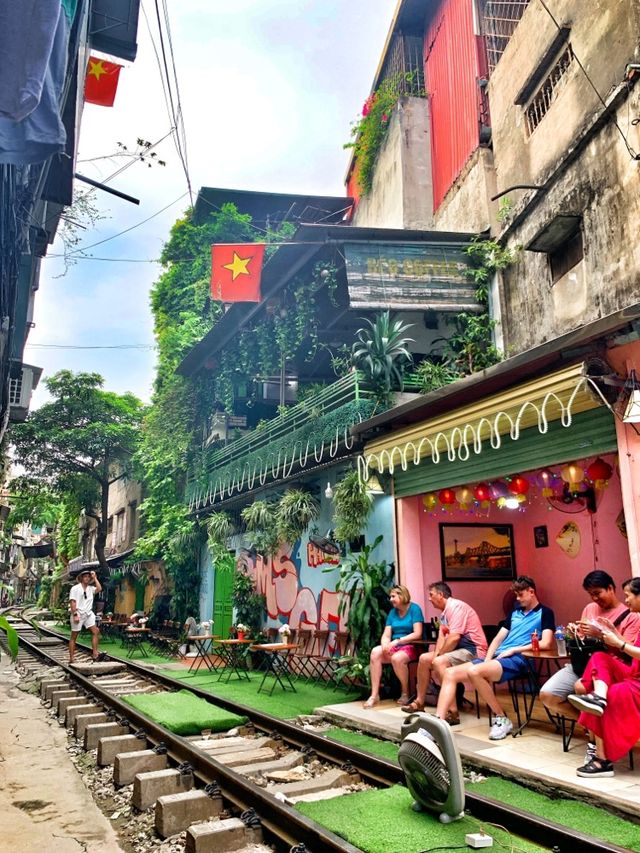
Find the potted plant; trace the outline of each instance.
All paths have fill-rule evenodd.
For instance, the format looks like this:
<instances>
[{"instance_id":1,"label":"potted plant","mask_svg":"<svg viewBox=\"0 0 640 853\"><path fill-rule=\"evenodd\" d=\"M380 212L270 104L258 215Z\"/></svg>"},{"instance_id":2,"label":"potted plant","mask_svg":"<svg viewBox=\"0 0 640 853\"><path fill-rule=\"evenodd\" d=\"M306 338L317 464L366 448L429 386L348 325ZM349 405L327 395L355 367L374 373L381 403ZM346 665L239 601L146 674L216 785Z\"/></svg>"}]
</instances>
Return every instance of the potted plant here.
<instances>
[{"instance_id":1,"label":"potted plant","mask_svg":"<svg viewBox=\"0 0 640 853\"><path fill-rule=\"evenodd\" d=\"M252 543L257 553L265 557L272 557L277 551L280 543L278 529L276 505L265 500L259 500L244 508L241 512L241 517L248 533L252 534Z\"/></svg>"},{"instance_id":2,"label":"potted plant","mask_svg":"<svg viewBox=\"0 0 640 853\"><path fill-rule=\"evenodd\" d=\"M375 562L371 554L384 538L380 534L371 545L365 545L360 552L349 554L341 563L339 569L339 579L336 589L340 595L339 615L348 611L347 626L357 652L357 674L368 679L368 660L372 648L378 645L385 626L387 613L389 609L389 590L395 581L393 565L383 561Z\"/></svg>"},{"instance_id":3,"label":"potted plant","mask_svg":"<svg viewBox=\"0 0 640 853\"><path fill-rule=\"evenodd\" d=\"M245 639L246 634L250 632L250 628L246 625L240 622L238 622L235 627L236 629L236 638L241 641Z\"/></svg>"},{"instance_id":4,"label":"potted plant","mask_svg":"<svg viewBox=\"0 0 640 853\"><path fill-rule=\"evenodd\" d=\"M357 470L351 470L334 489L333 503L334 517L334 536L337 541L342 543L352 541L362 534L372 508L372 497L366 490Z\"/></svg>"},{"instance_id":5,"label":"potted plant","mask_svg":"<svg viewBox=\"0 0 640 853\"><path fill-rule=\"evenodd\" d=\"M278 503L276 513L276 519L278 534L280 541L292 544L303 535L311 523L318 519L320 506L315 497L308 492L300 489L290 489L283 495Z\"/></svg>"},{"instance_id":6,"label":"potted plant","mask_svg":"<svg viewBox=\"0 0 640 853\"><path fill-rule=\"evenodd\" d=\"M414 361L407 345L414 340L406 336L406 332L411 328L413 324L406 324L399 320L392 320L389 311L381 312L374 320L365 319L367 326L357 330L357 339L352 348L352 362L363 373L365 378L372 386L381 405L387 406L391 403L393 390L403 391L404 370Z\"/></svg>"}]
</instances>

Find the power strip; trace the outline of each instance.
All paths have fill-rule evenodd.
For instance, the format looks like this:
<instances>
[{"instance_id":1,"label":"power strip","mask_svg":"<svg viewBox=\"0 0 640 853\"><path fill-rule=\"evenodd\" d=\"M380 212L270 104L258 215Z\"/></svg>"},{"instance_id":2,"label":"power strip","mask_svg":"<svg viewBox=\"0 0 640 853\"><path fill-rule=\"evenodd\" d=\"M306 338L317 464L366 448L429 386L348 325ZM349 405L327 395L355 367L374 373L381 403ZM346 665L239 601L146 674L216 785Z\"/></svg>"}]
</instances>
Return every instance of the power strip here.
<instances>
[{"instance_id":1,"label":"power strip","mask_svg":"<svg viewBox=\"0 0 640 853\"><path fill-rule=\"evenodd\" d=\"M470 847L475 849L493 847L493 837L485 833L470 833L465 835L465 843Z\"/></svg>"}]
</instances>

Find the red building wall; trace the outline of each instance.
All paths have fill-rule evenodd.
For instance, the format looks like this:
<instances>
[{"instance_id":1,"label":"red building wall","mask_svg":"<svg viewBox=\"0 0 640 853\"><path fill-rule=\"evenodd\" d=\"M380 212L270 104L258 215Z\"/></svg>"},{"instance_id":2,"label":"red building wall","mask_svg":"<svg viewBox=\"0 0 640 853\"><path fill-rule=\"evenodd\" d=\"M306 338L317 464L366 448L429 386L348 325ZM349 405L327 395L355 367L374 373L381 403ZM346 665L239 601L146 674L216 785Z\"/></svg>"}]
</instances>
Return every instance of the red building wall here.
<instances>
[{"instance_id":1,"label":"red building wall","mask_svg":"<svg viewBox=\"0 0 640 853\"><path fill-rule=\"evenodd\" d=\"M474 32L473 0L443 0L427 30L424 47L426 87L430 104L434 210L438 208L448 190L479 143L479 93L478 82L480 65L477 47L482 44Z\"/></svg>"}]
</instances>

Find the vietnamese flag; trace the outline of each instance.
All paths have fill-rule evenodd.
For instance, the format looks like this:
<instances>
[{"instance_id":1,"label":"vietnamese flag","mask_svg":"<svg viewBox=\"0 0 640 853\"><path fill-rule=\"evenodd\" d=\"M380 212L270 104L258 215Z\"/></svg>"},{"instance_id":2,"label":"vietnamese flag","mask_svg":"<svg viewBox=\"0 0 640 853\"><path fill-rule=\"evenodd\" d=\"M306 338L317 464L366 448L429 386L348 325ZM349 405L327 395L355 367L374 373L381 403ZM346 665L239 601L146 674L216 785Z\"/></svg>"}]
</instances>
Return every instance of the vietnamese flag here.
<instances>
[{"instance_id":1,"label":"vietnamese flag","mask_svg":"<svg viewBox=\"0 0 640 853\"><path fill-rule=\"evenodd\" d=\"M122 66L108 61L91 56L88 61L84 93L86 102L108 107L112 107L114 103L118 82L120 70Z\"/></svg>"},{"instance_id":2,"label":"vietnamese flag","mask_svg":"<svg viewBox=\"0 0 640 853\"><path fill-rule=\"evenodd\" d=\"M211 246L212 260L211 283L211 294L213 299L228 303L233 302L261 302L261 296L260 285L265 243L251 243L249 244L215 244Z\"/></svg>"}]
</instances>

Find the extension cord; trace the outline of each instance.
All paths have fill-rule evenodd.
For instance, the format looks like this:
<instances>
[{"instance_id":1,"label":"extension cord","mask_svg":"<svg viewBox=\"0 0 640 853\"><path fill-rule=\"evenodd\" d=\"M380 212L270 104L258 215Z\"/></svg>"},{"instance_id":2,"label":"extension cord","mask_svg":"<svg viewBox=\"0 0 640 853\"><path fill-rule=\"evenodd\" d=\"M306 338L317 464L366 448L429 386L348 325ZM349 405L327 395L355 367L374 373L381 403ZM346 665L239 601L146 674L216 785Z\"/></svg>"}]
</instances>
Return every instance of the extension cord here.
<instances>
[{"instance_id":1,"label":"extension cord","mask_svg":"<svg viewBox=\"0 0 640 853\"><path fill-rule=\"evenodd\" d=\"M465 843L470 847L476 849L478 848L493 847L493 839L490 835L483 833L470 833L465 835Z\"/></svg>"}]
</instances>

